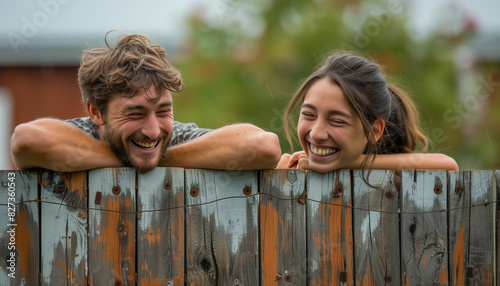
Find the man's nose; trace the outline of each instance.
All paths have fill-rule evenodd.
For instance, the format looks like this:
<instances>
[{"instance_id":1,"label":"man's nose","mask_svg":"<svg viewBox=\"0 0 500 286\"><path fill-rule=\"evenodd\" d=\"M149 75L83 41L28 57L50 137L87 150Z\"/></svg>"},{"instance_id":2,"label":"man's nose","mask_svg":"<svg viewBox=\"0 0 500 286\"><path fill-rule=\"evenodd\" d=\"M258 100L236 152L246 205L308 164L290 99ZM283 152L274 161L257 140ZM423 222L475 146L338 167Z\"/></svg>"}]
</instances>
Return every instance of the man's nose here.
<instances>
[{"instance_id":1,"label":"man's nose","mask_svg":"<svg viewBox=\"0 0 500 286\"><path fill-rule=\"evenodd\" d=\"M157 139L161 132L159 125L158 119L154 116L147 116L145 120L141 130L141 133L145 136L152 140L153 140Z\"/></svg>"}]
</instances>

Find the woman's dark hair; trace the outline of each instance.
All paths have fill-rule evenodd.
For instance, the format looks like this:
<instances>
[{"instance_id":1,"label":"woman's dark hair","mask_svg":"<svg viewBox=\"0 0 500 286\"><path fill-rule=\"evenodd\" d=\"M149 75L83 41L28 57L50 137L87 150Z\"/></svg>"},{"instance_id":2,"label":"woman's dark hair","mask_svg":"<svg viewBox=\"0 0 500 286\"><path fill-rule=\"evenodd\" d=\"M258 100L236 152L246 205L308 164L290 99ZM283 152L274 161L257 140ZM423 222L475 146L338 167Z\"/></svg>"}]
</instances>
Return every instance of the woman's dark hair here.
<instances>
[{"instance_id":1,"label":"woman's dark hair","mask_svg":"<svg viewBox=\"0 0 500 286\"><path fill-rule=\"evenodd\" d=\"M294 95L286 111L284 120L286 136L291 146L290 125L295 126L293 120L293 113L297 105L303 101L310 87L318 80L324 78L329 78L331 82L337 85L341 88L346 99L353 111L360 119L368 142L365 151L366 157L362 164L364 170L372 163L377 153L378 154L410 153L415 151L426 152L428 144L428 139L419 128L418 114L414 104L408 95L400 89L387 83L378 65L362 57L346 53L334 53L326 58L316 71L310 75ZM385 127L382 135L377 142L371 125L379 118L385 121Z\"/></svg>"}]
</instances>

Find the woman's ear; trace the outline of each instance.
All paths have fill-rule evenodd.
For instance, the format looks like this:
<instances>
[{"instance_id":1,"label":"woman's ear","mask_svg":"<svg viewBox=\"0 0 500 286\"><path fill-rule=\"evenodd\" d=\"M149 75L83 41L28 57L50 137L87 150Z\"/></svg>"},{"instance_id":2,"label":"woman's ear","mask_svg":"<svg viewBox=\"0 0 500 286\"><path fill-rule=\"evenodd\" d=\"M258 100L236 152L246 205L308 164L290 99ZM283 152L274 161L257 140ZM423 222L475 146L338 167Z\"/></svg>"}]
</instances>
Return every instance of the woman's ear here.
<instances>
[{"instance_id":1,"label":"woman's ear","mask_svg":"<svg viewBox=\"0 0 500 286\"><path fill-rule=\"evenodd\" d=\"M377 119L376 119L372 125L372 129L376 140L377 142L381 137L384 131L385 125L385 121L379 118Z\"/></svg>"},{"instance_id":2,"label":"woman's ear","mask_svg":"<svg viewBox=\"0 0 500 286\"><path fill-rule=\"evenodd\" d=\"M87 110L90 117L93 122L98 126L103 126L104 124L104 120L102 114L98 108L98 107L92 104L87 100L86 105Z\"/></svg>"}]
</instances>

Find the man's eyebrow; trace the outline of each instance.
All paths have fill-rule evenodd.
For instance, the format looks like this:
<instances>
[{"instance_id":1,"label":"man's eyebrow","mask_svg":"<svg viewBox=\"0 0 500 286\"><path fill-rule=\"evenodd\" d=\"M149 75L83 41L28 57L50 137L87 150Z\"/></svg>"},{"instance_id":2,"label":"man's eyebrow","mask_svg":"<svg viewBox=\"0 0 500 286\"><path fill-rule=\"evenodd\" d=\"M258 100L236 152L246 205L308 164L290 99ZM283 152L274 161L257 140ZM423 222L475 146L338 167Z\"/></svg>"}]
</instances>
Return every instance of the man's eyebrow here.
<instances>
[{"instance_id":1,"label":"man's eyebrow","mask_svg":"<svg viewBox=\"0 0 500 286\"><path fill-rule=\"evenodd\" d=\"M138 110L143 110L148 109L144 106L139 104L135 105L131 105L124 107L123 111ZM166 101L168 102L164 102L159 105L158 108L159 109L172 106L173 104L173 102L171 101Z\"/></svg>"},{"instance_id":2,"label":"man's eyebrow","mask_svg":"<svg viewBox=\"0 0 500 286\"><path fill-rule=\"evenodd\" d=\"M332 115L337 115L345 117L348 119L352 119L354 117L350 114L339 110L331 110L327 112L329 113L327 114ZM317 111L317 108L313 105L305 103L306 104L302 104L301 108L305 108L304 107L312 109L315 111Z\"/></svg>"},{"instance_id":3,"label":"man's eyebrow","mask_svg":"<svg viewBox=\"0 0 500 286\"><path fill-rule=\"evenodd\" d=\"M173 102L171 101L166 101L168 102L164 102L159 105L159 108L169 107L173 106Z\"/></svg>"}]
</instances>

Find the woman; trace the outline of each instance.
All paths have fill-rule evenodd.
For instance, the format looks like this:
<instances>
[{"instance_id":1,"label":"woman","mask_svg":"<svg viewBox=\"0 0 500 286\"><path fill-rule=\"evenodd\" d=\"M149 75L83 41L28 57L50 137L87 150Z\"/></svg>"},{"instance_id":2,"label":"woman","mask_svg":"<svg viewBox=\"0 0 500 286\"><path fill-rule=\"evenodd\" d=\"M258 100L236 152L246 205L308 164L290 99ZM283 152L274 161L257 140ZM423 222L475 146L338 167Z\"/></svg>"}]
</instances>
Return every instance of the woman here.
<instances>
[{"instance_id":1,"label":"woman","mask_svg":"<svg viewBox=\"0 0 500 286\"><path fill-rule=\"evenodd\" d=\"M300 113L296 130L303 150L292 154L283 154L277 168L300 168L323 172L339 169L432 169L459 170L455 160L443 154L422 154L427 150L428 138L419 130L418 117L413 102L404 92L387 83L378 66L364 58L344 53L337 53L328 57L324 62L302 85L292 99L285 114L285 132L288 140L291 145L289 125L295 108L300 102Z\"/></svg>"}]
</instances>

